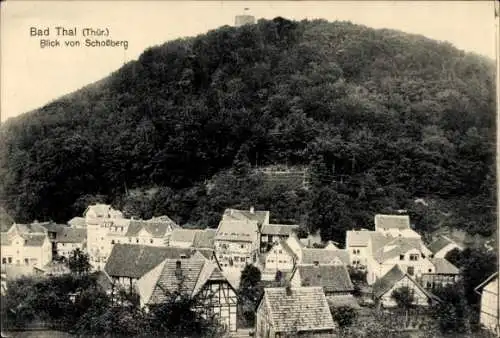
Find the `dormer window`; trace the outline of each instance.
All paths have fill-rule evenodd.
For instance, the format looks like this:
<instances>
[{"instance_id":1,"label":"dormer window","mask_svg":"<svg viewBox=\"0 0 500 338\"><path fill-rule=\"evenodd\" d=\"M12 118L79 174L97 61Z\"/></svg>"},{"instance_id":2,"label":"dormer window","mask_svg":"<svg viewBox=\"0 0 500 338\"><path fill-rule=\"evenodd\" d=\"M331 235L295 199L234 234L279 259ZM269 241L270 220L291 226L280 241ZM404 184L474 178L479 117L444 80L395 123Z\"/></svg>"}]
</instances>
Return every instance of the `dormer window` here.
<instances>
[{"instance_id":1,"label":"dormer window","mask_svg":"<svg viewBox=\"0 0 500 338\"><path fill-rule=\"evenodd\" d=\"M418 254L410 254L410 258L409 256L410 261L417 261L419 256Z\"/></svg>"},{"instance_id":2,"label":"dormer window","mask_svg":"<svg viewBox=\"0 0 500 338\"><path fill-rule=\"evenodd\" d=\"M312 263L316 266L320 265L319 264L319 261L315 261Z\"/></svg>"}]
</instances>

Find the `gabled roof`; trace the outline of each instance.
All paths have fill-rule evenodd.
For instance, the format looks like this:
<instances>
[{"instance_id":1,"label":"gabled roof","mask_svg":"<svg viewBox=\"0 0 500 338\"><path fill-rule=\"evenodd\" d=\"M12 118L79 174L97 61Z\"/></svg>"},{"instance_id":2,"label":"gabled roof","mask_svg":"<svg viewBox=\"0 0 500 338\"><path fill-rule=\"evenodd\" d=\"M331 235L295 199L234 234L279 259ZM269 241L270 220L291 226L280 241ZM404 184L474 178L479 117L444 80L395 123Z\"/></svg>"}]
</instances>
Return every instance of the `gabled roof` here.
<instances>
[{"instance_id":1,"label":"gabled roof","mask_svg":"<svg viewBox=\"0 0 500 338\"><path fill-rule=\"evenodd\" d=\"M204 231L200 231L196 233L194 238L193 247L197 248L206 249L212 249L214 248L214 244L216 233L216 229L205 229Z\"/></svg>"},{"instance_id":2,"label":"gabled roof","mask_svg":"<svg viewBox=\"0 0 500 338\"><path fill-rule=\"evenodd\" d=\"M69 226L79 228L85 228L86 226L86 222L84 217L75 217L73 218L67 222Z\"/></svg>"},{"instance_id":3,"label":"gabled roof","mask_svg":"<svg viewBox=\"0 0 500 338\"><path fill-rule=\"evenodd\" d=\"M261 229L261 234L264 235L286 236L289 236L294 230L299 228L299 225L292 225L272 224L264 224Z\"/></svg>"},{"instance_id":4,"label":"gabled roof","mask_svg":"<svg viewBox=\"0 0 500 338\"><path fill-rule=\"evenodd\" d=\"M258 225L263 225L269 217L269 211L256 211L244 210L232 209L230 208L225 210L221 220L245 221L248 220L257 222Z\"/></svg>"},{"instance_id":5,"label":"gabled roof","mask_svg":"<svg viewBox=\"0 0 500 338\"><path fill-rule=\"evenodd\" d=\"M346 246L353 247L351 246L362 247L367 247L369 243L371 236L371 234L375 231L371 231L364 229L360 229L362 230L350 230L346 232Z\"/></svg>"},{"instance_id":6,"label":"gabled roof","mask_svg":"<svg viewBox=\"0 0 500 338\"><path fill-rule=\"evenodd\" d=\"M493 279L494 280L498 278L498 272L496 272L491 275L483 282L474 289L476 293L482 294L480 290L490 283Z\"/></svg>"},{"instance_id":7,"label":"gabled roof","mask_svg":"<svg viewBox=\"0 0 500 338\"><path fill-rule=\"evenodd\" d=\"M258 226L257 221L253 221L247 220L241 221L225 220L223 219L219 224L216 235L215 240L241 241L248 242L253 242L257 240L259 227Z\"/></svg>"},{"instance_id":8,"label":"gabled roof","mask_svg":"<svg viewBox=\"0 0 500 338\"><path fill-rule=\"evenodd\" d=\"M60 230L56 235L56 242L63 243L82 243L86 241L87 235L87 229L79 228L74 228L67 227L60 229Z\"/></svg>"},{"instance_id":9,"label":"gabled roof","mask_svg":"<svg viewBox=\"0 0 500 338\"><path fill-rule=\"evenodd\" d=\"M167 233L179 227L172 221L156 221L146 220L148 221L140 220L131 220L126 233L125 236L130 237L135 237L143 230L150 234L154 238L160 238L165 237Z\"/></svg>"},{"instance_id":10,"label":"gabled roof","mask_svg":"<svg viewBox=\"0 0 500 338\"><path fill-rule=\"evenodd\" d=\"M178 291L183 292L193 297L200 292L205 284L209 281L217 282L222 282L227 281L220 270L217 265L204 259L192 258L182 260L170 259L165 260L161 271L157 277L153 285L153 289L151 295L147 301L148 304L155 304L162 303L166 298L168 294ZM179 262L180 268L176 268Z\"/></svg>"},{"instance_id":11,"label":"gabled roof","mask_svg":"<svg viewBox=\"0 0 500 338\"><path fill-rule=\"evenodd\" d=\"M33 233L43 234L47 233L47 229L39 223L23 224L18 224L16 223L12 225L12 226L9 230L9 232L17 232L18 234Z\"/></svg>"},{"instance_id":12,"label":"gabled roof","mask_svg":"<svg viewBox=\"0 0 500 338\"><path fill-rule=\"evenodd\" d=\"M194 244L196 234L199 232L203 232L203 230L199 229L188 229L178 228L180 229L175 229L170 236L170 242L183 242Z\"/></svg>"},{"instance_id":13,"label":"gabled roof","mask_svg":"<svg viewBox=\"0 0 500 338\"><path fill-rule=\"evenodd\" d=\"M308 248L302 248L302 258L299 264L315 264L316 261L320 264L331 264L339 260L344 264L349 265L349 255L347 251L343 250L339 250Z\"/></svg>"},{"instance_id":14,"label":"gabled roof","mask_svg":"<svg viewBox=\"0 0 500 338\"><path fill-rule=\"evenodd\" d=\"M428 245L429 250L434 254L435 254L450 244L453 244L454 242L448 238L444 236L440 236L440 237L432 242Z\"/></svg>"},{"instance_id":15,"label":"gabled roof","mask_svg":"<svg viewBox=\"0 0 500 338\"><path fill-rule=\"evenodd\" d=\"M421 250L422 246L421 240L416 238L408 238L398 237L389 242L384 246L375 252L374 257L379 263L382 263L389 259L405 254L410 250L415 249Z\"/></svg>"},{"instance_id":16,"label":"gabled roof","mask_svg":"<svg viewBox=\"0 0 500 338\"><path fill-rule=\"evenodd\" d=\"M297 257L297 256L290 247L287 243L287 240L282 240L274 244L270 251L265 255L266 257L270 255L274 255L273 250L275 248L281 247L287 254L296 259Z\"/></svg>"},{"instance_id":17,"label":"gabled roof","mask_svg":"<svg viewBox=\"0 0 500 338\"><path fill-rule=\"evenodd\" d=\"M335 329L336 327L329 309L328 303L321 287L302 287L298 288L290 288L288 294L286 288L264 288L263 305L267 307L270 321L275 332L290 332L294 331L303 332L309 332Z\"/></svg>"},{"instance_id":18,"label":"gabled roof","mask_svg":"<svg viewBox=\"0 0 500 338\"><path fill-rule=\"evenodd\" d=\"M48 237L44 234L23 234L22 237L25 241L24 246L35 247L37 247L42 246L47 238Z\"/></svg>"},{"instance_id":19,"label":"gabled roof","mask_svg":"<svg viewBox=\"0 0 500 338\"><path fill-rule=\"evenodd\" d=\"M129 244L115 244L105 266L104 270L112 277L119 277L140 278L146 273L154 268L167 258L176 259L180 259L183 257L190 257L192 254L192 250L188 249L171 247L155 247L143 245Z\"/></svg>"},{"instance_id":20,"label":"gabled roof","mask_svg":"<svg viewBox=\"0 0 500 338\"><path fill-rule=\"evenodd\" d=\"M373 286L373 293L376 298L379 298L393 288L395 284L405 277L406 277L419 289L430 299L438 299L436 296L426 290L409 275L402 270L398 265L394 265L394 267L390 270L382 277L376 280Z\"/></svg>"},{"instance_id":21,"label":"gabled roof","mask_svg":"<svg viewBox=\"0 0 500 338\"><path fill-rule=\"evenodd\" d=\"M436 274L454 274L458 275L459 273L459 269L447 260L443 258L430 258L431 263L434 265Z\"/></svg>"},{"instance_id":22,"label":"gabled roof","mask_svg":"<svg viewBox=\"0 0 500 338\"><path fill-rule=\"evenodd\" d=\"M302 286L322 286L325 292L349 292L354 290L354 287L352 283L347 269L345 265L297 265L295 273L299 273Z\"/></svg>"},{"instance_id":23,"label":"gabled roof","mask_svg":"<svg viewBox=\"0 0 500 338\"><path fill-rule=\"evenodd\" d=\"M385 245L395 239L393 238L395 237L388 236L376 231L374 231L370 233L370 245L372 253L372 255L375 255L377 251L384 247Z\"/></svg>"},{"instance_id":24,"label":"gabled roof","mask_svg":"<svg viewBox=\"0 0 500 338\"><path fill-rule=\"evenodd\" d=\"M399 229L401 230L410 228L410 219L408 215L392 215L377 214L375 217L375 229Z\"/></svg>"},{"instance_id":25,"label":"gabled roof","mask_svg":"<svg viewBox=\"0 0 500 338\"><path fill-rule=\"evenodd\" d=\"M35 226L40 226L44 228L49 232L57 233L61 231L65 228L69 228L66 225L53 223L54 222L46 222L42 223L35 223L34 222Z\"/></svg>"}]
</instances>

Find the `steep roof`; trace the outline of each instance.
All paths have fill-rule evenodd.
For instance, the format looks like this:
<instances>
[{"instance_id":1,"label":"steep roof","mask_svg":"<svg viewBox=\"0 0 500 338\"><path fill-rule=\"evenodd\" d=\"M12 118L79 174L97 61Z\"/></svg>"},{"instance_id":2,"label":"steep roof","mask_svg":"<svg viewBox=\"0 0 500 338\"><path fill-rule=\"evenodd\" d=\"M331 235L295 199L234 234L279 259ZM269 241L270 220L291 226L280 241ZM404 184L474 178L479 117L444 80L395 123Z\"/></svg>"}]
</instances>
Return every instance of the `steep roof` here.
<instances>
[{"instance_id":1,"label":"steep roof","mask_svg":"<svg viewBox=\"0 0 500 338\"><path fill-rule=\"evenodd\" d=\"M46 222L42 223L35 223L30 226L33 227L33 225L38 226L40 226L44 228L49 232L53 232L57 233L61 231L65 228L69 228L66 225L53 223L54 222Z\"/></svg>"},{"instance_id":2,"label":"steep roof","mask_svg":"<svg viewBox=\"0 0 500 338\"><path fill-rule=\"evenodd\" d=\"M402 270L399 265L395 265L392 269L387 272L384 276L376 280L373 286L373 293L376 298L380 298L382 296L391 289L392 289L397 282L406 277L419 289L429 298L434 299L438 299L436 296L426 290L409 275Z\"/></svg>"},{"instance_id":3,"label":"steep roof","mask_svg":"<svg viewBox=\"0 0 500 338\"><path fill-rule=\"evenodd\" d=\"M79 228L73 228L65 227L60 230L56 235L56 241L62 243L81 243L85 241L87 237L87 229Z\"/></svg>"},{"instance_id":4,"label":"steep roof","mask_svg":"<svg viewBox=\"0 0 500 338\"><path fill-rule=\"evenodd\" d=\"M346 246L352 246L367 247L369 243L371 237L371 233L375 232L364 229L361 230L350 230L346 232Z\"/></svg>"},{"instance_id":5,"label":"steep roof","mask_svg":"<svg viewBox=\"0 0 500 338\"><path fill-rule=\"evenodd\" d=\"M447 260L443 258L430 258L431 263L434 265L436 274L459 274L459 269Z\"/></svg>"},{"instance_id":6,"label":"steep roof","mask_svg":"<svg viewBox=\"0 0 500 338\"><path fill-rule=\"evenodd\" d=\"M265 288L263 300L264 304L268 309L269 317L275 332L290 332L296 330L300 332L308 332L335 329L336 327L329 309L328 303L321 287L301 287L299 288L290 288L288 294L286 288Z\"/></svg>"},{"instance_id":7,"label":"steep roof","mask_svg":"<svg viewBox=\"0 0 500 338\"><path fill-rule=\"evenodd\" d=\"M436 254L437 253L448 245L453 243L455 243L448 238L443 236L440 236L440 237L432 242L428 245L429 250L434 254Z\"/></svg>"},{"instance_id":8,"label":"steep roof","mask_svg":"<svg viewBox=\"0 0 500 338\"><path fill-rule=\"evenodd\" d=\"M331 295L327 297L327 300L330 306L337 307L342 307L346 306L350 307L354 309L359 309L361 308L359 304L357 299L351 294L342 294L340 295Z\"/></svg>"},{"instance_id":9,"label":"steep roof","mask_svg":"<svg viewBox=\"0 0 500 338\"><path fill-rule=\"evenodd\" d=\"M375 229L410 229L410 220L408 215L389 215L379 214L375 216Z\"/></svg>"},{"instance_id":10,"label":"steep roof","mask_svg":"<svg viewBox=\"0 0 500 338\"><path fill-rule=\"evenodd\" d=\"M222 219L225 220L244 221L248 220L257 222L258 226L264 224L266 220L269 216L269 211L256 211L244 210L232 209L230 208L225 210Z\"/></svg>"},{"instance_id":11,"label":"steep roof","mask_svg":"<svg viewBox=\"0 0 500 338\"><path fill-rule=\"evenodd\" d=\"M127 244L115 244L105 266L104 270L111 276L127 277L134 278L139 278L152 269L157 266L163 261L168 258L175 259L179 259L183 256L190 257L192 253L191 249L168 247L155 247L143 245Z\"/></svg>"},{"instance_id":12,"label":"steep roof","mask_svg":"<svg viewBox=\"0 0 500 338\"><path fill-rule=\"evenodd\" d=\"M289 236L293 231L299 227L299 225L293 225L271 224L264 224L261 229L262 236L263 235L268 235L285 236Z\"/></svg>"},{"instance_id":13,"label":"steep roof","mask_svg":"<svg viewBox=\"0 0 500 338\"><path fill-rule=\"evenodd\" d=\"M23 234L22 237L25 241L24 246L34 247L38 247L43 245L47 237L45 234Z\"/></svg>"},{"instance_id":14,"label":"steep roof","mask_svg":"<svg viewBox=\"0 0 500 338\"><path fill-rule=\"evenodd\" d=\"M338 260L344 264L349 265L349 255L347 251L343 250L339 250L308 248L302 248L302 258L299 264L314 264L316 261L320 264L331 264Z\"/></svg>"},{"instance_id":15,"label":"steep roof","mask_svg":"<svg viewBox=\"0 0 500 338\"><path fill-rule=\"evenodd\" d=\"M161 238L165 236L169 232L179 227L172 221L156 221L146 220L148 221L140 220L131 220L126 233L125 236L129 237L133 237L138 235L143 229L150 234L153 238Z\"/></svg>"},{"instance_id":16,"label":"steep roof","mask_svg":"<svg viewBox=\"0 0 500 338\"><path fill-rule=\"evenodd\" d=\"M191 296L195 296L203 287L209 281L227 281L217 265L204 259L200 259L193 257L191 258L182 260L168 259L164 261L162 269L152 287L151 295L147 301L148 304L155 304L162 303L166 298L168 294L177 291L183 292ZM180 268L176 269L179 262Z\"/></svg>"},{"instance_id":17,"label":"steep roof","mask_svg":"<svg viewBox=\"0 0 500 338\"><path fill-rule=\"evenodd\" d=\"M197 248L208 249L213 249L214 247L214 242L216 234L217 233L215 229L205 229L204 231L200 231L196 233L194 238L193 247Z\"/></svg>"},{"instance_id":18,"label":"steep roof","mask_svg":"<svg viewBox=\"0 0 500 338\"><path fill-rule=\"evenodd\" d=\"M257 240L258 229L258 225L257 221L243 220L245 221L229 221L223 219L219 224L219 225L215 239L218 240L230 240L238 241L253 242Z\"/></svg>"},{"instance_id":19,"label":"steep roof","mask_svg":"<svg viewBox=\"0 0 500 338\"><path fill-rule=\"evenodd\" d=\"M398 266L400 265L395 265L392 269L387 272L384 276L376 280L373 286L373 293L376 298L380 297L388 291L399 281L407 274Z\"/></svg>"},{"instance_id":20,"label":"steep roof","mask_svg":"<svg viewBox=\"0 0 500 338\"><path fill-rule=\"evenodd\" d=\"M382 263L389 259L393 258L406 253L410 250L415 249L421 250L422 246L421 240L416 238L408 238L398 237L389 242L384 246L375 252L374 257L379 263Z\"/></svg>"},{"instance_id":21,"label":"steep roof","mask_svg":"<svg viewBox=\"0 0 500 338\"><path fill-rule=\"evenodd\" d=\"M345 265L331 265L298 265L296 269L299 274L302 286L322 286L325 292L349 292L355 289L352 283L347 269Z\"/></svg>"},{"instance_id":22,"label":"steep roof","mask_svg":"<svg viewBox=\"0 0 500 338\"><path fill-rule=\"evenodd\" d=\"M79 228L85 228L86 226L86 222L84 217L75 217L73 218L67 222L69 226Z\"/></svg>"},{"instance_id":23,"label":"steep roof","mask_svg":"<svg viewBox=\"0 0 500 338\"><path fill-rule=\"evenodd\" d=\"M182 242L189 242L192 246L194 243L196 234L199 232L203 232L203 230L197 229L186 229L178 228L180 229L175 229L170 236L170 242L175 242L173 241Z\"/></svg>"}]
</instances>

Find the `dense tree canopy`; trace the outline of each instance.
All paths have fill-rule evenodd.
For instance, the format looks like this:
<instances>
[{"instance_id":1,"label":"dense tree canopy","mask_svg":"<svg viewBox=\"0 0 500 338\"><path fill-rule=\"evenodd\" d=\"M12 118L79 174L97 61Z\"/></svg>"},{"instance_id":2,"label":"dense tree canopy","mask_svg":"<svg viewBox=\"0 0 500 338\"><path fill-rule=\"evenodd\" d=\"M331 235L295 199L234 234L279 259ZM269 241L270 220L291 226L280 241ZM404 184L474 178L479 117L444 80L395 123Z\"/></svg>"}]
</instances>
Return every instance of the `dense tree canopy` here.
<instances>
[{"instance_id":1,"label":"dense tree canopy","mask_svg":"<svg viewBox=\"0 0 500 338\"><path fill-rule=\"evenodd\" d=\"M311 229L319 229L324 239L344 240L343 230L356 225L370 226L374 213L406 209L421 230L430 231L440 224L463 228L472 233L490 234L494 215L494 143L494 66L491 60L458 50L449 44L390 30L376 30L346 22L306 21L298 22L278 18L236 28L226 26L195 37L176 40L146 50L137 61L130 62L105 79L4 124L0 130L0 201L17 222L48 219L64 222L83 211L85 201L96 199L128 207L132 212L147 215L167 213L179 222L205 226L216 226L221 210L230 206L270 208L277 220L301 222ZM272 164L308 166L311 177L310 190L266 186L251 169ZM130 190L148 191L156 188L155 194L130 196ZM434 204L427 207L413 203L419 197Z\"/></svg>"}]
</instances>

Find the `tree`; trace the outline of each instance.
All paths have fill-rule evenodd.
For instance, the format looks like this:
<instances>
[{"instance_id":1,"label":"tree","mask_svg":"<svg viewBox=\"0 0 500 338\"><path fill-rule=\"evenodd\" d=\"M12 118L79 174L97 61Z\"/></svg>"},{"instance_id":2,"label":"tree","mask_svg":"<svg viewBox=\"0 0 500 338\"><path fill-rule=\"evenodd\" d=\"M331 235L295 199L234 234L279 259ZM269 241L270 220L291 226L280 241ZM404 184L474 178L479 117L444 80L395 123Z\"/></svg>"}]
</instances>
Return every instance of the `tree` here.
<instances>
[{"instance_id":1,"label":"tree","mask_svg":"<svg viewBox=\"0 0 500 338\"><path fill-rule=\"evenodd\" d=\"M247 325L253 327L255 319L255 312L259 302L262 297L263 293L263 288L261 282L261 274L260 270L256 267L249 264L243 270L241 274L239 288L238 293L242 302L241 306L244 318L245 318Z\"/></svg>"},{"instance_id":2,"label":"tree","mask_svg":"<svg viewBox=\"0 0 500 338\"><path fill-rule=\"evenodd\" d=\"M68 260L68 266L71 272L76 274L79 275L87 274L89 271L91 267L88 254L87 254L83 252L78 248L74 250L73 250Z\"/></svg>"},{"instance_id":3,"label":"tree","mask_svg":"<svg viewBox=\"0 0 500 338\"><path fill-rule=\"evenodd\" d=\"M463 288L462 284L456 284L450 285L433 289L433 293L441 300L435 304L432 309L432 314L436 321L440 332L445 334L460 333L464 333L469 331L469 310Z\"/></svg>"},{"instance_id":4,"label":"tree","mask_svg":"<svg viewBox=\"0 0 500 338\"><path fill-rule=\"evenodd\" d=\"M353 308L348 306L344 306L336 307L332 306L330 309L331 312L334 320L336 321L341 328L349 327L350 326L356 321L357 316L357 312Z\"/></svg>"},{"instance_id":5,"label":"tree","mask_svg":"<svg viewBox=\"0 0 500 338\"><path fill-rule=\"evenodd\" d=\"M410 288L407 286L403 286L392 291L391 298L396 302L398 307L405 310L405 314L406 318L405 322L407 323L408 321L408 314L409 310L413 305L415 299L414 296L414 290Z\"/></svg>"}]
</instances>

